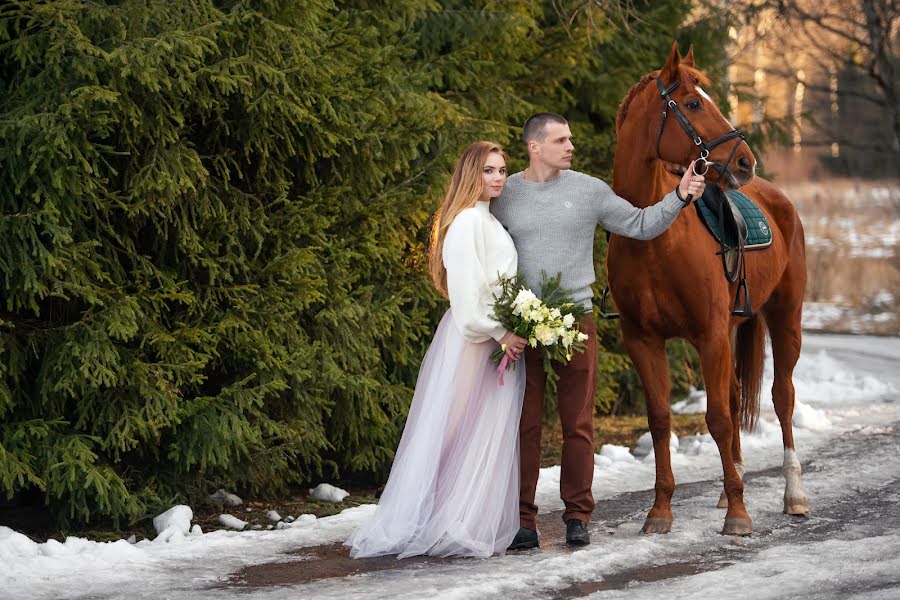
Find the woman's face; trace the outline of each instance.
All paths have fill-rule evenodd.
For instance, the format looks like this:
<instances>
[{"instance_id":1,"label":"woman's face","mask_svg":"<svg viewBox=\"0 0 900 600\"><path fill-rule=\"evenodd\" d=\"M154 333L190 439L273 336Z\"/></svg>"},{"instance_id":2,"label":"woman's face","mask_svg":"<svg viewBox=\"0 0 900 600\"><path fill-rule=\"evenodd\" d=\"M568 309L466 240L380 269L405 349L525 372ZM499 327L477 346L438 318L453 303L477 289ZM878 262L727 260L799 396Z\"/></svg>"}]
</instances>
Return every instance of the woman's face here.
<instances>
[{"instance_id":1,"label":"woman's face","mask_svg":"<svg viewBox=\"0 0 900 600\"><path fill-rule=\"evenodd\" d=\"M499 196L507 177L505 161L502 155L498 153L493 152L487 155L482 171L483 183L483 191L480 200L490 200Z\"/></svg>"}]
</instances>

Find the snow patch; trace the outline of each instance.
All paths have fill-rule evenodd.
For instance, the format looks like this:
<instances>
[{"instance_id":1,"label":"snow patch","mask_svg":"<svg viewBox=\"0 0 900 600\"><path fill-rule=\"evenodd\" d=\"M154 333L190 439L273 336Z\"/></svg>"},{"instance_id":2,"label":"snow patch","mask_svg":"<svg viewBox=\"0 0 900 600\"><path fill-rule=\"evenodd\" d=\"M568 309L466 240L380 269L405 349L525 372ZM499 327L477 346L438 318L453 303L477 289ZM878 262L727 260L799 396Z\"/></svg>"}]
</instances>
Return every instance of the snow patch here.
<instances>
[{"instance_id":1,"label":"snow patch","mask_svg":"<svg viewBox=\"0 0 900 600\"><path fill-rule=\"evenodd\" d=\"M813 431L826 431L832 428L832 424L823 410L816 409L805 403L795 400L794 410L792 422L795 427L806 429Z\"/></svg>"},{"instance_id":2,"label":"snow patch","mask_svg":"<svg viewBox=\"0 0 900 600\"><path fill-rule=\"evenodd\" d=\"M653 454L653 445L652 434L648 431L641 435L638 440L634 452L635 456L644 457ZM670 432L670 438L669 442L670 450L673 453L677 452L679 447L679 440L677 436L674 432Z\"/></svg>"},{"instance_id":3,"label":"snow patch","mask_svg":"<svg viewBox=\"0 0 900 600\"><path fill-rule=\"evenodd\" d=\"M169 530L180 532L183 535L189 532L193 515L192 509L188 506L184 505L176 505L157 516L153 520L154 527L158 535L161 536ZM167 534L171 537L172 533Z\"/></svg>"},{"instance_id":4,"label":"snow patch","mask_svg":"<svg viewBox=\"0 0 900 600\"><path fill-rule=\"evenodd\" d=\"M326 483L321 483L314 488L309 490L310 496L321 501L333 502L338 503L343 501L350 494L345 490L341 489Z\"/></svg>"},{"instance_id":5,"label":"snow patch","mask_svg":"<svg viewBox=\"0 0 900 600\"><path fill-rule=\"evenodd\" d=\"M221 506L233 508L243 505L243 500L238 496L223 489L219 489L214 493L209 495L209 499Z\"/></svg>"},{"instance_id":6,"label":"snow patch","mask_svg":"<svg viewBox=\"0 0 900 600\"><path fill-rule=\"evenodd\" d=\"M606 463L625 462L633 462L636 460L628 447L611 444L605 444L601 447L599 455L595 455L595 464L598 464L598 460L606 458Z\"/></svg>"},{"instance_id":7,"label":"snow patch","mask_svg":"<svg viewBox=\"0 0 900 600\"><path fill-rule=\"evenodd\" d=\"M684 400L678 401L672 405L672 412L678 414L682 414L705 413L707 409L707 395L705 390L699 390L690 385L688 397Z\"/></svg>"},{"instance_id":8,"label":"snow patch","mask_svg":"<svg viewBox=\"0 0 900 600\"><path fill-rule=\"evenodd\" d=\"M221 514L218 519L219 523L225 527L232 529L239 530L243 530L248 524L247 522L240 519L232 515L228 514Z\"/></svg>"}]
</instances>

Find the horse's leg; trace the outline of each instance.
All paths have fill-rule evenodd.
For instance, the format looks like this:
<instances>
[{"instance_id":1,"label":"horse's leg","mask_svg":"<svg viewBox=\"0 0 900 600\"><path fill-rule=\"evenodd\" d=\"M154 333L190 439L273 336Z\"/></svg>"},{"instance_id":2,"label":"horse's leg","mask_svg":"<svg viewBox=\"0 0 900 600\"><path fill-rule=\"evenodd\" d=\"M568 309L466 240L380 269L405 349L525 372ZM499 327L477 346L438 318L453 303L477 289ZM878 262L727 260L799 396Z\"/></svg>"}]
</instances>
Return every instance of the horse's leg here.
<instances>
[{"instance_id":1,"label":"horse's leg","mask_svg":"<svg viewBox=\"0 0 900 600\"><path fill-rule=\"evenodd\" d=\"M707 391L707 407L706 420L709 431L718 446L723 469L725 493L727 497L728 507L722 533L728 535L749 535L752 530L751 519L744 505L743 498L743 483L735 465L735 459L733 451L733 435L739 435L739 429L734 428L730 407L731 401L731 384L733 376L732 353L731 346L727 330L723 327L719 333L697 346L700 356L704 380Z\"/></svg>"},{"instance_id":2,"label":"horse's leg","mask_svg":"<svg viewBox=\"0 0 900 600\"><path fill-rule=\"evenodd\" d=\"M732 455L738 475L742 479L745 472L745 467L743 463L742 456L740 430L740 386L733 369L732 372L729 393L729 402L731 414L732 428ZM716 508L728 508L728 501L726 492L723 488Z\"/></svg>"},{"instance_id":3,"label":"horse's leg","mask_svg":"<svg viewBox=\"0 0 900 600\"><path fill-rule=\"evenodd\" d=\"M792 379L793 370L799 358L801 343L800 306L799 301L796 306L790 310L772 310L766 314L773 351L774 379L772 390L774 407L782 429L784 450L783 472L786 482L784 497L784 513L792 515L806 515L809 511L808 500L800 478L801 467L794 448L792 421L795 394Z\"/></svg>"},{"instance_id":4,"label":"horse's leg","mask_svg":"<svg viewBox=\"0 0 900 600\"><path fill-rule=\"evenodd\" d=\"M642 533L668 533L671 529L672 521L671 500L675 486L670 457L671 413L669 402L670 386L668 360L665 351L664 340L660 337L649 337L642 332L629 332L627 324L623 321L622 330L625 347L635 366L642 383L646 399L648 422L653 442L656 466L655 502L648 514L642 529Z\"/></svg>"}]
</instances>

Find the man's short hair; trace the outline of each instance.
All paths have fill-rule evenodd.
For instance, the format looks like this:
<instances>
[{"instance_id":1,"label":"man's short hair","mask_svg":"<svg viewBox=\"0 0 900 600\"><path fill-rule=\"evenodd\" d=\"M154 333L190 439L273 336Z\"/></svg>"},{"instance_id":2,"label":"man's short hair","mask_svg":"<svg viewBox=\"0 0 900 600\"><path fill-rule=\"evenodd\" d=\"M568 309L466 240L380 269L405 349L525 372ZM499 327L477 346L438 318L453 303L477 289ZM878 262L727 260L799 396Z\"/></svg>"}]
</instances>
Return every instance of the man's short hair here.
<instances>
[{"instance_id":1,"label":"man's short hair","mask_svg":"<svg viewBox=\"0 0 900 600\"><path fill-rule=\"evenodd\" d=\"M533 139L539 142L543 142L545 135L545 128L548 123L568 124L567 120L558 114L546 112L542 112L533 115L527 119L523 127L522 138L524 143L527 145L529 141Z\"/></svg>"}]
</instances>

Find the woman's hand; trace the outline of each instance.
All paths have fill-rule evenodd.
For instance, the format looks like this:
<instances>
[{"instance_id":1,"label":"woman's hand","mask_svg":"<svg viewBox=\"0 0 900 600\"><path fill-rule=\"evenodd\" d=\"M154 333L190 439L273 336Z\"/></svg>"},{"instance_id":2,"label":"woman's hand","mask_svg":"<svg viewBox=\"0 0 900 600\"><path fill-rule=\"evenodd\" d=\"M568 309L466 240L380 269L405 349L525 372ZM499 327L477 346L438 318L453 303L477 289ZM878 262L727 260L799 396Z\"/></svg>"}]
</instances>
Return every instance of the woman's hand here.
<instances>
[{"instance_id":1,"label":"woman's hand","mask_svg":"<svg viewBox=\"0 0 900 600\"><path fill-rule=\"evenodd\" d=\"M500 341L501 345L505 350L506 356L511 360L518 360L527 345L527 340L514 334L513 332L507 330L507 332Z\"/></svg>"},{"instance_id":2,"label":"woman's hand","mask_svg":"<svg viewBox=\"0 0 900 600\"><path fill-rule=\"evenodd\" d=\"M705 180L704 176L695 174L694 169L695 160L688 167L680 182L678 189L681 198L683 202L687 202L689 194L695 199L701 196L705 188Z\"/></svg>"}]
</instances>

